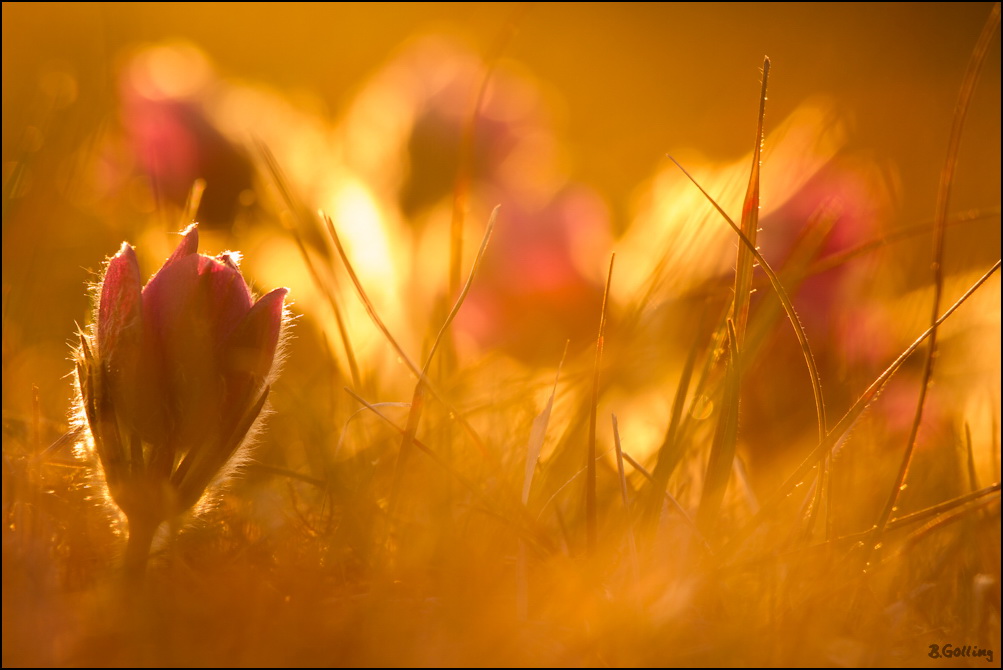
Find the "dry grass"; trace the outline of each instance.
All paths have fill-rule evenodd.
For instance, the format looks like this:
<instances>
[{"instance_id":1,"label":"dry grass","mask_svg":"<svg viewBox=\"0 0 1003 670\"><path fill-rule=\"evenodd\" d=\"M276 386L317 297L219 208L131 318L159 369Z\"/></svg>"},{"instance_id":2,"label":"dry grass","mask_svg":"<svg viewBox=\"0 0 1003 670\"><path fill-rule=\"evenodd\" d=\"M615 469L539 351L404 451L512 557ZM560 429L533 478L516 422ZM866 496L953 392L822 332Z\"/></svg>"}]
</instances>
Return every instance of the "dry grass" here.
<instances>
[{"instance_id":1,"label":"dry grass","mask_svg":"<svg viewBox=\"0 0 1003 670\"><path fill-rule=\"evenodd\" d=\"M965 111L1000 18L997 4L965 80L948 160L936 214L932 223L891 226L832 250L825 247L838 215L803 221L786 257L759 240L760 146L769 134L765 68L753 161L740 222L731 219L723 198L679 160L678 180L703 195L700 216L731 233L735 273L696 279L683 295L659 282L668 273L689 271L663 263L628 301L615 298L619 272L639 258L604 248L600 280L588 279L587 315L569 344L551 337L546 296L513 293L523 280L500 260L518 223L476 189L480 138L475 130L500 54L486 59L456 132L461 144L435 253L418 221L400 224L416 236L396 286L373 284L342 212L312 214L327 205L266 136L255 138L244 158L255 167L253 207L228 234L264 255L271 244L293 252L277 263L304 277L317 298L299 304L282 376L270 389L274 412L244 466L196 512L159 528L144 579L128 579L120 568L128 527L107 497L85 430L43 413L38 396L23 404L11 363L29 335L28 320L11 315L4 275L3 666L813 666L1000 665L1000 401L998 375L988 389L977 356L999 342L999 262L976 268L951 266L947 233L966 230L963 245L985 244L979 220L999 223L998 202L976 212L954 212L948 203ZM825 307L835 312L857 308L849 333L808 321L817 285L861 272L874 257L893 267L936 267L901 280L910 287L875 295L858 282ZM464 316L489 306L493 289L530 315L529 338L504 340L505 320L478 342ZM161 203L142 228L148 245L174 224L157 222L199 210L200 182L187 203ZM4 225L31 210L10 185L17 172L5 176ZM894 334L879 342L864 322L871 317L897 321ZM931 645L967 648L965 657L931 659ZM705 252L651 247L650 260ZM869 356L851 356L847 337L860 337ZM482 239L474 254L463 254L470 239ZM932 235L934 251L912 242ZM103 203L89 211L109 214L116 206Z\"/></svg>"}]
</instances>

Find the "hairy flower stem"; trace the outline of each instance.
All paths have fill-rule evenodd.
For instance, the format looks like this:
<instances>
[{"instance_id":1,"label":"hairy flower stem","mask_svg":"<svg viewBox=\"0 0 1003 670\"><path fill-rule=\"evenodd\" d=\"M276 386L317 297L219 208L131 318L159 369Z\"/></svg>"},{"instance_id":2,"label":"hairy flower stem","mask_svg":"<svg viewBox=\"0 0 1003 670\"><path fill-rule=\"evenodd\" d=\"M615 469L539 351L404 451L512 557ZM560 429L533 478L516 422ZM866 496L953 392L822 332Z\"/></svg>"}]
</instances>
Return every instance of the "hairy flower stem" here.
<instances>
[{"instance_id":1,"label":"hairy flower stem","mask_svg":"<svg viewBox=\"0 0 1003 670\"><path fill-rule=\"evenodd\" d=\"M162 520L142 515L135 515L128 518L129 532L123 567L126 575L131 578L142 578L145 573L153 540L157 530L161 524Z\"/></svg>"}]
</instances>

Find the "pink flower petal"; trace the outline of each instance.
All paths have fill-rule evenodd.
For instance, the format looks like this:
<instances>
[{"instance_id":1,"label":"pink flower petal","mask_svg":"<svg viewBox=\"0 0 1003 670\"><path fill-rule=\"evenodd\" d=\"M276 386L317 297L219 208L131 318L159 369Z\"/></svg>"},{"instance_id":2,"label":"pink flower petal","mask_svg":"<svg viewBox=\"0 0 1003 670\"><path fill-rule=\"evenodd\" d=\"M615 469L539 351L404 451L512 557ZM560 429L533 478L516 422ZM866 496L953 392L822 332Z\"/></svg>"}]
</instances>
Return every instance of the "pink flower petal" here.
<instances>
[{"instance_id":1,"label":"pink flower petal","mask_svg":"<svg viewBox=\"0 0 1003 670\"><path fill-rule=\"evenodd\" d=\"M164 409L162 400L159 368L152 364L148 346L149 328L142 307L142 294L140 288L140 272L134 251L128 244L124 244L118 254L110 261L103 280L98 312L97 336L99 357L106 373L107 382L104 391L122 423L146 439L154 441L164 434Z\"/></svg>"},{"instance_id":2,"label":"pink flower petal","mask_svg":"<svg viewBox=\"0 0 1003 670\"><path fill-rule=\"evenodd\" d=\"M147 331L145 358L160 380L158 401L172 417L171 440L184 449L204 438L211 440L215 417L219 416L222 381L218 368L218 348L214 336L216 315L207 308L208 302L204 289L205 283L198 270L206 258L193 253L164 266L143 290L143 310Z\"/></svg>"},{"instance_id":3,"label":"pink flower petal","mask_svg":"<svg viewBox=\"0 0 1003 670\"><path fill-rule=\"evenodd\" d=\"M245 377L236 378L228 374L227 357L231 336L241 325L252 310L251 294L235 263L226 256L217 259L197 254L188 254L169 261L143 290L143 312L149 331L147 357L160 371L162 402L175 417L172 439L182 446L215 439L232 423L229 414L245 411L246 396L254 385Z\"/></svg>"},{"instance_id":4,"label":"pink flower petal","mask_svg":"<svg viewBox=\"0 0 1003 670\"><path fill-rule=\"evenodd\" d=\"M228 374L249 374L260 381L267 378L272 366L281 332L284 299L288 292L287 288L279 288L272 291L257 301L233 333L228 344L226 363Z\"/></svg>"},{"instance_id":5,"label":"pink flower petal","mask_svg":"<svg viewBox=\"0 0 1003 670\"><path fill-rule=\"evenodd\" d=\"M199 240L197 223L191 223L182 234L182 239L172 254L165 263L160 272L183 258L193 255L197 253Z\"/></svg>"},{"instance_id":6,"label":"pink flower petal","mask_svg":"<svg viewBox=\"0 0 1003 670\"><path fill-rule=\"evenodd\" d=\"M191 255L167 262L143 289L142 296L144 317L151 328L158 332L162 338L171 335L165 330L172 329L187 317L194 318L192 300L196 293L199 280L198 268L202 257L197 255Z\"/></svg>"},{"instance_id":7,"label":"pink flower petal","mask_svg":"<svg viewBox=\"0 0 1003 670\"><path fill-rule=\"evenodd\" d=\"M138 352L142 329L141 290L140 271L135 253L130 245L124 242L118 253L109 262L102 282L98 313L97 331L99 356L105 365L115 368L133 363Z\"/></svg>"},{"instance_id":8,"label":"pink flower petal","mask_svg":"<svg viewBox=\"0 0 1003 670\"><path fill-rule=\"evenodd\" d=\"M144 313L165 342L176 339L189 340L200 339L202 347L210 351L219 351L228 336L251 309L252 303L250 293L245 281L236 267L202 255L190 255L164 266L143 290Z\"/></svg>"},{"instance_id":9,"label":"pink flower petal","mask_svg":"<svg viewBox=\"0 0 1003 670\"><path fill-rule=\"evenodd\" d=\"M95 337L84 338L78 372L88 418L113 498L131 519L137 509L164 515L193 505L220 467L240 445L261 411L281 332L285 289L276 289L253 305L251 293L237 265L237 254L224 254L215 259L197 253L198 229L190 225L175 251L143 289L134 250L126 243L109 263L101 284Z\"/></svg>"},{"instance_id":10,"label":"pink flower petal","mask_svg":"<svg viewBox=\"0 0 1003 670\"><path fill-rule=\"evenodd\" d=\"M214 316L214 335L217 340L220 345L252 308L252 301L250 291L238 268L227 256L222 256L222 260L201 256L198 269L202 284L201 289L204 293L205 309Z\"/></svg>"}]
</instances>

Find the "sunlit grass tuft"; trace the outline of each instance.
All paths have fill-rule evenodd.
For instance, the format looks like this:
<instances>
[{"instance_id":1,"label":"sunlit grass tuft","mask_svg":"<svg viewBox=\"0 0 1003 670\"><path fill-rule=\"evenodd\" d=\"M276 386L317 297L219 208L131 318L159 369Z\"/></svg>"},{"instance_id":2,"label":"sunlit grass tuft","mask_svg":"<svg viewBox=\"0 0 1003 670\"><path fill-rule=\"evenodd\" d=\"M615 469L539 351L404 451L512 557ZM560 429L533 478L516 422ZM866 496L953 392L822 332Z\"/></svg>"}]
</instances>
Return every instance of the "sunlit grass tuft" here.
<instances>
[{"instance_id":1,"label":"sunlit grass tuft","mask_svg":"<svg viewBox=\"0 0 1003 670\"><path fill-rule=\"evenodd\" d=\"M285 344L286 374L269 388L270 424L226 488L212 488L204 506L156 538L144 577L122 580L127 528L108 505L99 461L79 444L89 439L85 423L68 427L43 415L38 389L17 403L32 409L25 415L11 413L5 386L3 574L4 665L159 666L775 666L946 665L930 655L932 645L970 648L955 664L998 665L1000 649L1000 555L999 388L980 389L986 375L969 361L933 368L934 355L976 343L987 351L998 343L999 264L951 272L942 242L948 230L980 240L976 223L1000 218L998 205L952 214L943 194L932 223L858 231L835 250L826 245L845 225L836 206L825 199L783 253L770 247L759 199L792 197L760 190L760 163L769 160L766 60L742 215L736 222L724 204L736 194L711 192L682 159L675 177L703 199L688 216L728 232L734 273L666 286L664 276L713 265L685 262L687 254L712 254L703 247L634 250L603 249L592 278L571 255L565 228L547 226L568 211L588 217L587 201L515 188L477 162L485 141L511 142L497 99L519 88L496 73L508 36L469 81L464 113L448 115L460 149L452 189L411 222L387 189L315 145L316 168L359 183L400 246L418 256L438 242L442 266L414 257L400 286L379 286L345 236L345 220L323 213L330 194L272 134L254 138L255 210L226 234L248 241L246 265L270 245L288 248L321 301L299 305L295 337ZM908 241L930 232L935 239L932 318L904 314L914 305L842 280L878 252L896 268L915 262ZM616 282L651 260L656 272L624 300ZM557 341L561 299L589 307ZM525 287L530 259L554 271L552 286ZM199 180L181 211L193 218L214 185ZM430 50L405 64L450 82ZM803 318L816 308L850 324L845 331ZM868 317L896 327L881 340L864 327ZM548 201L517 212L515 193ZM952 133L949 163L957 159L961 120ZM952 341L949 327L977 329ZM998 5L986 32L998 30ZM820 299L814 279L832 290Z\"/></svg>"}]
</instances>

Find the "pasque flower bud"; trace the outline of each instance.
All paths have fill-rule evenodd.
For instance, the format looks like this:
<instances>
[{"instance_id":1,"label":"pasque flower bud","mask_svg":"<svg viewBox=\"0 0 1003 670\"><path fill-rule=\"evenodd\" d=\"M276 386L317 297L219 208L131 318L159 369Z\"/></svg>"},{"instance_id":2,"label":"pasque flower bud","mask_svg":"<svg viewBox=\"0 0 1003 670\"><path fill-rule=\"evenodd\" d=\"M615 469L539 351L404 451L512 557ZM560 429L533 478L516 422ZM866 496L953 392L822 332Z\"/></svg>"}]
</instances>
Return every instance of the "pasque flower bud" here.
<instances>
[{"instance_id":1,"label":"pasque flower bud","mask_svg":"<svg viewBox=\"0 0 1003 670\"><path fill-rule=\"evenodd\" d=\"M240 257L228 252L214 258L197 253L199 232L194 224L184 232L181 243L159 271L142 287L138 262L132 247L126 242L108 264L100 286L95 329L82 336L76 368L82 404L111 497L129 520L130 537L126 557L127 568L141 571L158 525L195 505L245 441L262 414L276 366L276 356L285 324L284 299L288 289L278 288L255 301L236 264Z\"/></svg>"}]
</instances>

